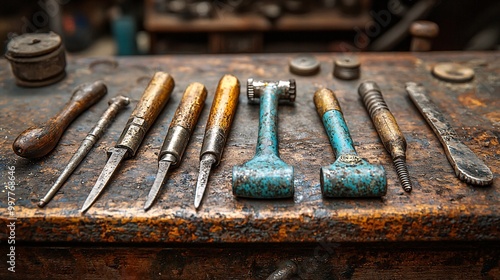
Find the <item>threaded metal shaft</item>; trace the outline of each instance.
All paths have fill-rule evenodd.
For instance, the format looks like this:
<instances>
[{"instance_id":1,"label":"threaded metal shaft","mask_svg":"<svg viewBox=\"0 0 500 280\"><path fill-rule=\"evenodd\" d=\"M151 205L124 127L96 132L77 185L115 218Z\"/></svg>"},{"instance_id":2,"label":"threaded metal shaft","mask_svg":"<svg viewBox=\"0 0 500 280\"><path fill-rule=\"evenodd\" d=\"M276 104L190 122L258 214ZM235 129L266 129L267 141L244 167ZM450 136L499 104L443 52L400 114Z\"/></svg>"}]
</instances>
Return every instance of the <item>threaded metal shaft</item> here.
<instances>
[{"instance_id":1,"label":"threaded metal shaft","mask_svg":"<svg viewBox=\"0 0 500 280\"><path fill-rule=\"evenodd\" d=\"M380 89L376 83L368 81L369 82L364 82L359 86L358 92L362 98L365 105L372 119L374 118L374 114L376 111L381 109L389 111L388 107L384 100Z\"/></svg>"},{"instance_id":2,"label":"threaded metal shaft","mask_svg":"<svg viewBox=\"0 0 500 280\"><path fill-rule=\"evenodd\" d=\"M405 160L402 158L397 158L393 160L393 162L395 166L398 177L403 188L405 192L411 192L412 188L412 185L410 179L409 174Z\"/></svg>"}]
</instances>

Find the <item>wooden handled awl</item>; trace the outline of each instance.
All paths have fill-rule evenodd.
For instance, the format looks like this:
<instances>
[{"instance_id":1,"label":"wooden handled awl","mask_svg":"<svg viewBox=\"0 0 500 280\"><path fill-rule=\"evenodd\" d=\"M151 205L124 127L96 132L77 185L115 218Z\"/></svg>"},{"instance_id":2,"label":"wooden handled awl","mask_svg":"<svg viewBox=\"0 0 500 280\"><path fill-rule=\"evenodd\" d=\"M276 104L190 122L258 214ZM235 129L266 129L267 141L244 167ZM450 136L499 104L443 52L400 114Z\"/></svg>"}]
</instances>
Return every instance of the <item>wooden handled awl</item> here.
<instances>
[{"instance_id":1,"label":"wooden handled awl","mask_svg":"<svg viewBox=\"0 0 500 280\"><path fill-rule=\"evenodd\" d=\"M200 169L196 189L194 205L197 209L201 202L208 180L212 166L220 163L225 145L236 110L239 98L240 90L240 82L234 75L224 75L220 80L216 91L205 130L204 138L200 154Z\"/></svg>"},{"instance_id":2,"label":"wooden handled awl","mask_svg":"<svg viewBox=\"0 0 500 280\"><path fill-rule=\"evenodd\" d=\"M118 168L123 159L133 157L136 153L146 134L166 104L170 96L175 84L173 79L169 74L162 72L156 72L144 92L142 97L130 117L123 131L114 148L110 149L109 153L109 158L98 179L91 192L87 198L81 210L83 212L87 210L93 204Z\"/></svg>"},{"instance_id":3,"label":"wooden handled awl","mask_svg":"<svg viewBox=\"0 0 500 280\"><path fill-rule=\"evenodd\" d=\"M107 92L107 86L101 81L97 81L92 83L85 83L76 87L70 100L60 112L45 123L39 126L34 126L29 128L20 134L13 143L13 149L16 154L22 157L29 158L39 158L44 156L53 150L59 141L62 135L71 122L83 112L102 98Z\"/></svg>"},{"instance_id":4,"label":"wooden handled awl","mask_svg":"<svg viewBox=\"0 0 500 280\"><path fill-rule=\"evenodd\" d=\"M144 207L146 211L152 206L167 175L170 166L175 167L179 165L186 147L203 108L207 94L207 90L203 84L195 82L188 86L174 115L159 154L159 166L156 178L151 189Z\"/></svg>"}]
</instances>

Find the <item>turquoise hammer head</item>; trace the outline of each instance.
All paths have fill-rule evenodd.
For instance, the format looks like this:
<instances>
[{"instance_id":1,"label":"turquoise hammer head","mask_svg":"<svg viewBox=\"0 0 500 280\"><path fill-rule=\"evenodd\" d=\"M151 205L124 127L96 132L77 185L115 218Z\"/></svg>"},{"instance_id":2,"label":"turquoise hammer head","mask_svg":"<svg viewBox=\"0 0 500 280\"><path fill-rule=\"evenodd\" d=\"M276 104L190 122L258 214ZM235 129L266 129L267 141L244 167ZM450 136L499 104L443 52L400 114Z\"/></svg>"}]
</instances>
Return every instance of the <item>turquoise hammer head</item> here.
<instances>
[{"instance_id":1,"label":"turquoise hammer head","mask_svg":"<svg viewBox=\"0 0 500 280\"><path fill-rule=\"evenodd\" d=\"M321 188L324 196L329 197L380 197L385 195L387 190L386 186L387 184L385 171L382 166L370 164L356 155L342 155L331 165L322 167L320 173Z\"/></svg>"},{"instance_id":2,"label":"turquoise hammer head","mask_svg":"<svg viewBox=\"0 0 500 280\"><path fill-rule=\"evenodd\" d=\"M294 196L294 168L288 165L278 157L273 155L262 155L251 160L240 166L233 167L233 194L238 197L270 199L289 198Z\"/></svg>"}]
</instances>

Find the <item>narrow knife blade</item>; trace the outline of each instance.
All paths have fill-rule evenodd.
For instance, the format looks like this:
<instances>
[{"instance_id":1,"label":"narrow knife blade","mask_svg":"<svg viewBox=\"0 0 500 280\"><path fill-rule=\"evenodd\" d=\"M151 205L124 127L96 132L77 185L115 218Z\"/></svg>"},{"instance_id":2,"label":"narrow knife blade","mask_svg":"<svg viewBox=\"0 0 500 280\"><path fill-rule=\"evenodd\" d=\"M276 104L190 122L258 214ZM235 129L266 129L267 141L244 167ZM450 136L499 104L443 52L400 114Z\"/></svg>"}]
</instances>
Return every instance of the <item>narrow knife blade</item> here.
<instances>
[{"instance_id":1,"label":"narrow knife blade","mask_svg":"<svg viewBox=\"0 0 500 280\"><path fill-rule=\"evenodd\" d=\"M110 149L111 155L108 160L91 192L87 198L80 212L84 212L90 208L90 207L95 201L107 184L117 169L121 162L127 154L128 150L124 148L114 148Z\"/></svg>"},{"instance_id":2,"label":"narrow knife blade","mask_svg":"<svg viewBox=\"0 0 500 280\"><path fill-rule=\"evenodd\" d=\"M493 175L490 169L465 145L459 139L455 131L438 108L430 99L425 88L417 83L410 82L406 84L406 89L411 99L421 113L436 135L443 146L447 157L454 169L457 177L461 180L469 184L476 185L490 185L493 181Z\"/></svg>"}]
</instances>

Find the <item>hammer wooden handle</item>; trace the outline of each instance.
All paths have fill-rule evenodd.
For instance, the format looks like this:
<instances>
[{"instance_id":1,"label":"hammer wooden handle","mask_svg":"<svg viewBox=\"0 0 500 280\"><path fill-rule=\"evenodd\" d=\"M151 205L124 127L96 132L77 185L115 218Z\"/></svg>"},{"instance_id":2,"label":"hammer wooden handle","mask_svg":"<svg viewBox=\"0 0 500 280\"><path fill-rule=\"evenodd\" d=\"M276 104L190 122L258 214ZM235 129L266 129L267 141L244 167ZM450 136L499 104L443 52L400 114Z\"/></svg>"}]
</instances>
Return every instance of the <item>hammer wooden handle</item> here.
<instances>
[{"instance_id":1,"label":"hammer wooden handle","mask_svg":"<svg viewBox=\"0 0 500 280\"><path fill-rule=\"evenodd\" d=\"M104 96L107 92L107 87L102 81L97 81L92 83L86 83L79 86L74 89L73 94L70 100L60 112L45 123L39 126L30 127L19 135L13 143L13 149L16 154L22 157L29 158L39 158L46 155L55 148L65 130L74 119Z\"/></svg>"}]
</instances>

